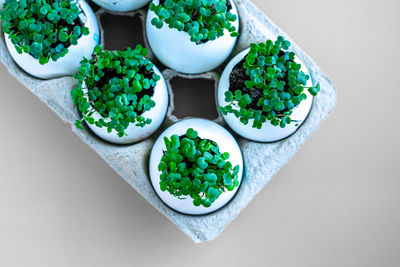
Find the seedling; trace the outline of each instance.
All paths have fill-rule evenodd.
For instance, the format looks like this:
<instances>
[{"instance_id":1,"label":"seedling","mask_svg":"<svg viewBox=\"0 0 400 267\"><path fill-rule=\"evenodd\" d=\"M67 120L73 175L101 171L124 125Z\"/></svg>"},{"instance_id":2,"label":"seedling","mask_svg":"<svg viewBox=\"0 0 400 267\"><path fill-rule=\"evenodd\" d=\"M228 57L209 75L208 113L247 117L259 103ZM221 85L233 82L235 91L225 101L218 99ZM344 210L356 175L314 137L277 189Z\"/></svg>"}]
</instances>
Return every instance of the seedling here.
<instances>
[{"instance_id":1,"label":"seedling","mask_svg":"<svg viewBox=\"0 0 400 267\"><path fill-rule=\"evenodd\" d=\"M314 96L320 91L320 85L306 87L308 81L310 77L301 70L301 65L295 62L295 53L288 51L290 46L290 42L279 36L275 42L268 40L264 43L257 44L253 43L250 46L250 50L245 59L241 67L245 70L245 77L241 89L231 89L225 92L225 101L229 103L225 107L220 106L219 109L224 115L231 113L241 120L239 121L247 126L249 120L253 120L252 128L262 129L262 124L268 121L275 126L279 126L283 128L292 121L290 117L294 110L301 102L307 98L304 90L308 89L309 93Z\"/></svg>"},{"instance_id":2,"label":"seedling","mask_svg":"<svg viewBox=\"0 0 400 267\"><path fill-rule=\"evenodd\" d=\"M152 122L152 118L146 118L142 115L157 105L152 99L157 82L161 79L153 70L154 65L145 57L148 51L140 45L137 45L135 49L128 48L123 51L108 51L99 46L95 48L92 59L82 59L78 74L74 74L74 78L78 81L76 88L71 91L72 100L77 106L82 115L82 119L75 122L76 126L82 129L82 124L84 120L99 127L106 127L109 134L114 128L117 132L120 138L126 135L125 131L128 127L132 123L139 127L143 127ZM95 119L97 113L101 115L100 118Z\"/></svg>"},{"instance_id":3,"label":"seedling","mask_svg":"<svg viewBox=\"0 0 400 267\"><path fill-rule=\"evenodd\" d=\"M218 144L210 140L200 138L194 129L189 128L184 136L173 135L169 138L164 136L164 142L167 150L165 151L157 170L162 172L160 178L160 190L167 191L172 195L180 199L184 199L189 196L193 199L193 206L199 206L210 207L215 200L226 190L231 191L238 187L239 183L238 179L239 165L233 167L229 160L229 153L220 153Z\"/></svg>"},{"instance_id":4,"label":"seedling","mask_svg":"<svg viewBox=\"0 0 400 267\"><path fill-rule=\"evenodd\" d=\"M82 11L79 7L79 3L75 1L63 0L6 0L4 6L4 10L0 11L0 17L3 22L3 31L7 34L15 48L19 54L27 53L39 61L43 65L49 62L50 59L56 61L64 56L69 52L68 48L72 45L77 45L80 37L89 34L89 29L83 25L79 18Z\"/></svg>"},{"instance_id":5,"label":"seedling","mask_svg":"<svg viewBox=\"0 0 400 267\"><path fill-rule=\"evenodd\" d=\"M234 37L239 36L236 27L231 24L238 19L236 15L231 13L231 5L229 1L225 0L160 0L158 5L151 3L150 8L157 16L150 23L161 30L165 22L170 28L174 28L180 31L184 31L188 33L192 42L199 43L204 43L208 41L212 41L224 35L224 31L225 29L229 31L231 36Z\"/></svg>"}]
</instances>

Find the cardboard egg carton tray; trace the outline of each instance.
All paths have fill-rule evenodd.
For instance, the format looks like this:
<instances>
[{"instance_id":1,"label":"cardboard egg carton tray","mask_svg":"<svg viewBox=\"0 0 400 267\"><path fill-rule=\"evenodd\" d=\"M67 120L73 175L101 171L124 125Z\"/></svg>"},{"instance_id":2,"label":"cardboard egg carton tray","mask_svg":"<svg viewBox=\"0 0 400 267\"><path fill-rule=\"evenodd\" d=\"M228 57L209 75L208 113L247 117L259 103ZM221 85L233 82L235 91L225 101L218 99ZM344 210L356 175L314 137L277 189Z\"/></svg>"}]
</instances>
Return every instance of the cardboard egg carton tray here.
<instances>
[{"instance_id":1,"label":"cardboard egg carton tray","mask_svg":"<svg viewBox=\"0 0 400 267\"><path fill-rule=\"evenodd\" d=\"M215 90L224 65L214 71L197 75L185 75L163 67L149 52L149 58L161 69L169 87L170 103L167 115L160 129L149 138L136 144L124 146L111 144L98 139L89 129L81 130L74 127L75 120L81 117L71 100L70 91L75 85L75 80L71 77L65 77L49 80L41 80L33 78L20 69L14 62L10 56L4 42L4 34L0 28L0 59L8 68L9 72L52 109L65 122L71 124L73 130L78 136L104 159L110 166L149 202L185 233L196 242L205 242L216 238L222 231L246 206L270 180L289 160L317 128L333 109L336 101L336 94L333 84L323 71L294 42L253 4L248 0L235 0L240 18L240 37L231 58L239 52L247 48L251 42L265 42L266 38L275 39L279 34L292 42L291 49L307 66L314 81L320 83L321 91L314 99L312 109L304 124L293 135L286 139L275 143L258 143L246 140L234 134L242 150L245 163L245 171L241 186L237 194L231 202L223 208L211 214L202 216L193 216L180 214L169 208L161 201L155 193L149 180L148 165L149 155L153 144L160 133L173 123L180 120L174 114L174 89L171 85L171 80L178 77L182 79L207 79L215 82ZM102 30L101 42L107 49L115 49L115 45L119 43L125 44L126 40L119 42L131 33L133 38L138 38L133 26L121 23L112 30L113 25L104 24L112 18L117 21L135 18L142 28L139 32L145 34L144 27L147 7L130 13L114 13L99 9L92 5L96 11ZM227 127L220 115L214 120L222 126ZM118 37L113 36L124 26L125 33ZM140 36L145 46L149 48L144 37ZM202 95L202 89L198 88L195 94ZM112 38L107 37L109 30L113 32ZM216 106L204 108L215 108L215 115L218 111ZM129 43L133 48L137 43Z\"/></svg>"}]
</instances>

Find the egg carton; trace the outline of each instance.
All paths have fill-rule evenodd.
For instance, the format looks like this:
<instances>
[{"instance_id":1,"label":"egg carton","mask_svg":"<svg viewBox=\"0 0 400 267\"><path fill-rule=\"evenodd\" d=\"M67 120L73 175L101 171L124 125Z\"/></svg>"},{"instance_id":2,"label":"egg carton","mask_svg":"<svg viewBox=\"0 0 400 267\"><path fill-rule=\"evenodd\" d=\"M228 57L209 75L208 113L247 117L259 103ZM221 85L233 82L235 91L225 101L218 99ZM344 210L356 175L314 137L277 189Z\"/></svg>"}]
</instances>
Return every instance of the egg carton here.
<instances>
[{"instance_id":1,"label":"egg carton","mask_svg":"<svg viewBox=\"0 0 400 267\"><path fill-rule=\"evenodd\" d=\"M193 240L198 243L212 240L219 236L222 231L249 203L256 195L289 160L317 128L333 109L336 101L336 94L333 84L327 76L299 46L266 16L249 0L235 0L240 18L240 35L235 49L230 58L249 47L251 42L263 42L267 39L276 39L280 34L292 43L291 49L305 63L314 81L319 82L321 87L320 93L314 98L312 108L304 124L291 136L281 141L273 143L258 143L244 139L233 133L242 149L245 165L244 175L240 189L232 201L223 208L211 214L199 216L193 216L181 214L167 207L156 195L150 183L148 168L149 155L153 144L160 133L172 124L180 120L173 115L174 107L174 96L171 80L178 77L186 79L207 79L215 82L215 90L224 65L214 71L196 75L185 75L164 67L156 60L150 50L149 57L161 69L169 88L170 104L166 117L160 129L149 138L138 143L124 146L111 144L103 141L94 135L89 129L79 130L74 125L75 120L80 118L80 114L72 102L70 92L77 82L71 77L65 77L48 80L39 80L27 74L16 65L9 54L4 41L4 34L0 28L0 59L12 75L52 109L65 122L71 124L73 131L96 152L122 177L140 194ZM104 45L104 36L108 33L103 31L102 19L105 15L139 17L145 34L144 26L148 5L144 8L130 13L115 13L100 9L96 11L102 30L101 41ZM214 121L227 128L221 114ZM144 35L144 44L149 48L146 41ZM132 42L131 46L137 45Z\"/></svg>"}]
</instances>

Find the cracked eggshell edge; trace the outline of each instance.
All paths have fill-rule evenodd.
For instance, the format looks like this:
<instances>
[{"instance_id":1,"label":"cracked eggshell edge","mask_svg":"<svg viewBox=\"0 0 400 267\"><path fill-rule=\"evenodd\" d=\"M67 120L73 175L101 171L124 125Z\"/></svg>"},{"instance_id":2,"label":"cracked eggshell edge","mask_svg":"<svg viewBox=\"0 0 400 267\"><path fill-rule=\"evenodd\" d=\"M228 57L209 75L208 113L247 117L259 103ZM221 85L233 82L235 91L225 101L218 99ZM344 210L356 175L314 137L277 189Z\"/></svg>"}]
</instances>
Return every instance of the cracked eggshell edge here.
<instances>
[{"instance_id":1,"label":"cracked eggshell edge","mask_svg":"<svg viewBox=\"0 0 400 267\"><path fill-rule=\"evenodd\" d=\"M165 23L160 30L150 23L152 19L157 16L154 12L149 9L146 20L146 34L148 43L154 55L166 66L179 72L189 74L196 74L210 71L216 68L229 58L236 44L237 37L231 37L228 30L224 29L224 35L213 41L209 41L203 44L198 45L190 40L190 37L187 32L179 31L175 28L171 28ZM233 24L239 32L239 15L235 3L231 0L232 8L232 13L237 15L238 19ZM158 4L160 0L154 0L153 3Z\"/></svg>"}]
</instances>

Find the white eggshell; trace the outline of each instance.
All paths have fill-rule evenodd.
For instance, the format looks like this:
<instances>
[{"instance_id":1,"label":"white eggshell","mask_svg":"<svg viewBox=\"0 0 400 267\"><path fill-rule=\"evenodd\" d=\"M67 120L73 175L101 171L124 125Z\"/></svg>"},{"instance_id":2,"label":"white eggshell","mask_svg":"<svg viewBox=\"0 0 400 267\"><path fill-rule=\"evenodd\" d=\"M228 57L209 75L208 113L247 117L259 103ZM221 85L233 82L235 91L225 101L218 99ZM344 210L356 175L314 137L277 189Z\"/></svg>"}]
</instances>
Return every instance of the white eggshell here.
<instances>
[{"instance_id":1,"label":"white eggshell","mask_svg":"<svg viewBox=\"0 0 400 267\"><path fill-rule=\"evenodd\" d=\"M229 31L225 29L223 36L213 41L209 41L203 44L197 44L191 41L188 33L170 27L165 23L160 30L150 23L152 19L157 16L154 12L149 10L146 22L146 30L148 42L155 56L165 65L180 72L190 74L195 74L209 71L214 69L223 63L231 54L236 42L237 37L231 37ZM238 16L238 19L232 24L239 30L239 16L234 2L230 1L232 5L232 13ZM154 0L153 3L158 4L160 0Z\"/></svg>"},{"instance_id":2,"label":"white eggshell","mask_svg":"<svg viewBox=\"0 0 400 267\"><path fill-rule=\"evenodd\" d=\"M149 0L93 0L93 2L105 9L117 12L126 12L135 10L143 7L151 1Z\"/></svg>"},{"instance_id":3,"label":"white eggshell","mask_svg":"<svg viewBox=\"0 0 400 267\"><path fill-rule=\"evenodd\" d=\"M126 130L127 135L122 137L118 137L117 132L113 129L110 134L105 127L100 128L95 125L93 125L86 123L89 128L100 138L109 142L117 144L131 144L142 140L148 137L158 129L161 125L163 121L167 111L168 105L168 91L166 83L163 77L158 68L154 66L153 70L156 74L160 76L161 78L157 83L154 89L154 95L150 98L157 104L153 108L147 111L142 114L143 117L152 119L151 123L146 125L143 127L139 127L132 123L128 127ZM95 113L93 117L96 121L103 117L99 113Z\"/></svg>"},{"instance_id":4,"label":"white eggshell","mask_svg":"<svg viewBox=\"0 0 400 267\"><path fill-rule=\"evenodd\" d=\"M242 154L237 142L229 132L221 126L214 122L203 119L186 119L174 124L167 129L159 136L152 149L149 164L149 171L152 185L156 193L165 204L171 208L181 213L192 215L201 215L213 212L221 208L229 202L235 195L241 183L243 172L243 159ZM166 148L163 140L164 136L169 138L176 133L179 136L185 135L188 128L193 128L202 139L208 139L216 142L220 149L221 153L228 152L230 155L229 160L233 166L239 165L240 169L238 174L239 182L239 186L232 191L227 190L219 196L219 198L208 208L201 206L197 207L193 205L193 200L189 195L184 199L179 199L170 194L168 191L162 192L159 185L161 172L157 169Z\"/></svg>"},{"instance_id":5,"label":"white eggshell","mask_svg":"<svg viewBox=\"0 0 400 267\"><path fill-rule=\"evenodd\" d=\"M223 116L230 128L238 134L247 139L260 142L271 142L278 141L287 137L294 133L301 125L305 120L311 108L313 99L312 95L307 90L303 91L307 94L307 99L302 101L297 108L294 109L291 116L292 122L284 128L278 126L274 126L268 121L264 123L261 129L252 128L253 120L250 120L248 124L244 125L240 120L230 113ZM225 100L225 92L228 91L230 86L229 81L229 77L233 69L248 53L250 49L246 49L237 55L228 63L221 76L218 87L217 97L219 106L225 106L228 104ZM296 56L295 61L301 65L301 69L306 75L310 75L304 64ZM308 81L307 86L312 86L311 77Z\"/></svg>"},{"instance_id":6,"label":"white eggshell","mask_svg":"<svg viewBox=\"0 0 400 267\"><path fill-rule=\"evenodd\" d=\"M25 71L32 76L43 79L49 79L63 76L67 76L77 72L83 57L90 58L95 47L99 42L100 35L98 22L94 13L88 4L84 0L79 0L78 3L83 11L82 17L87 19L84 23L85 27L89 27L89 35L80 37L77 45L72 45L68 48L69 50L68 54L56 61L50 60L45 65L41 65L37 59L26 53L19 54L12 43L7 34L5 34L5 41L10 54L16 63Z\"/></svg>"}]
</instances>

